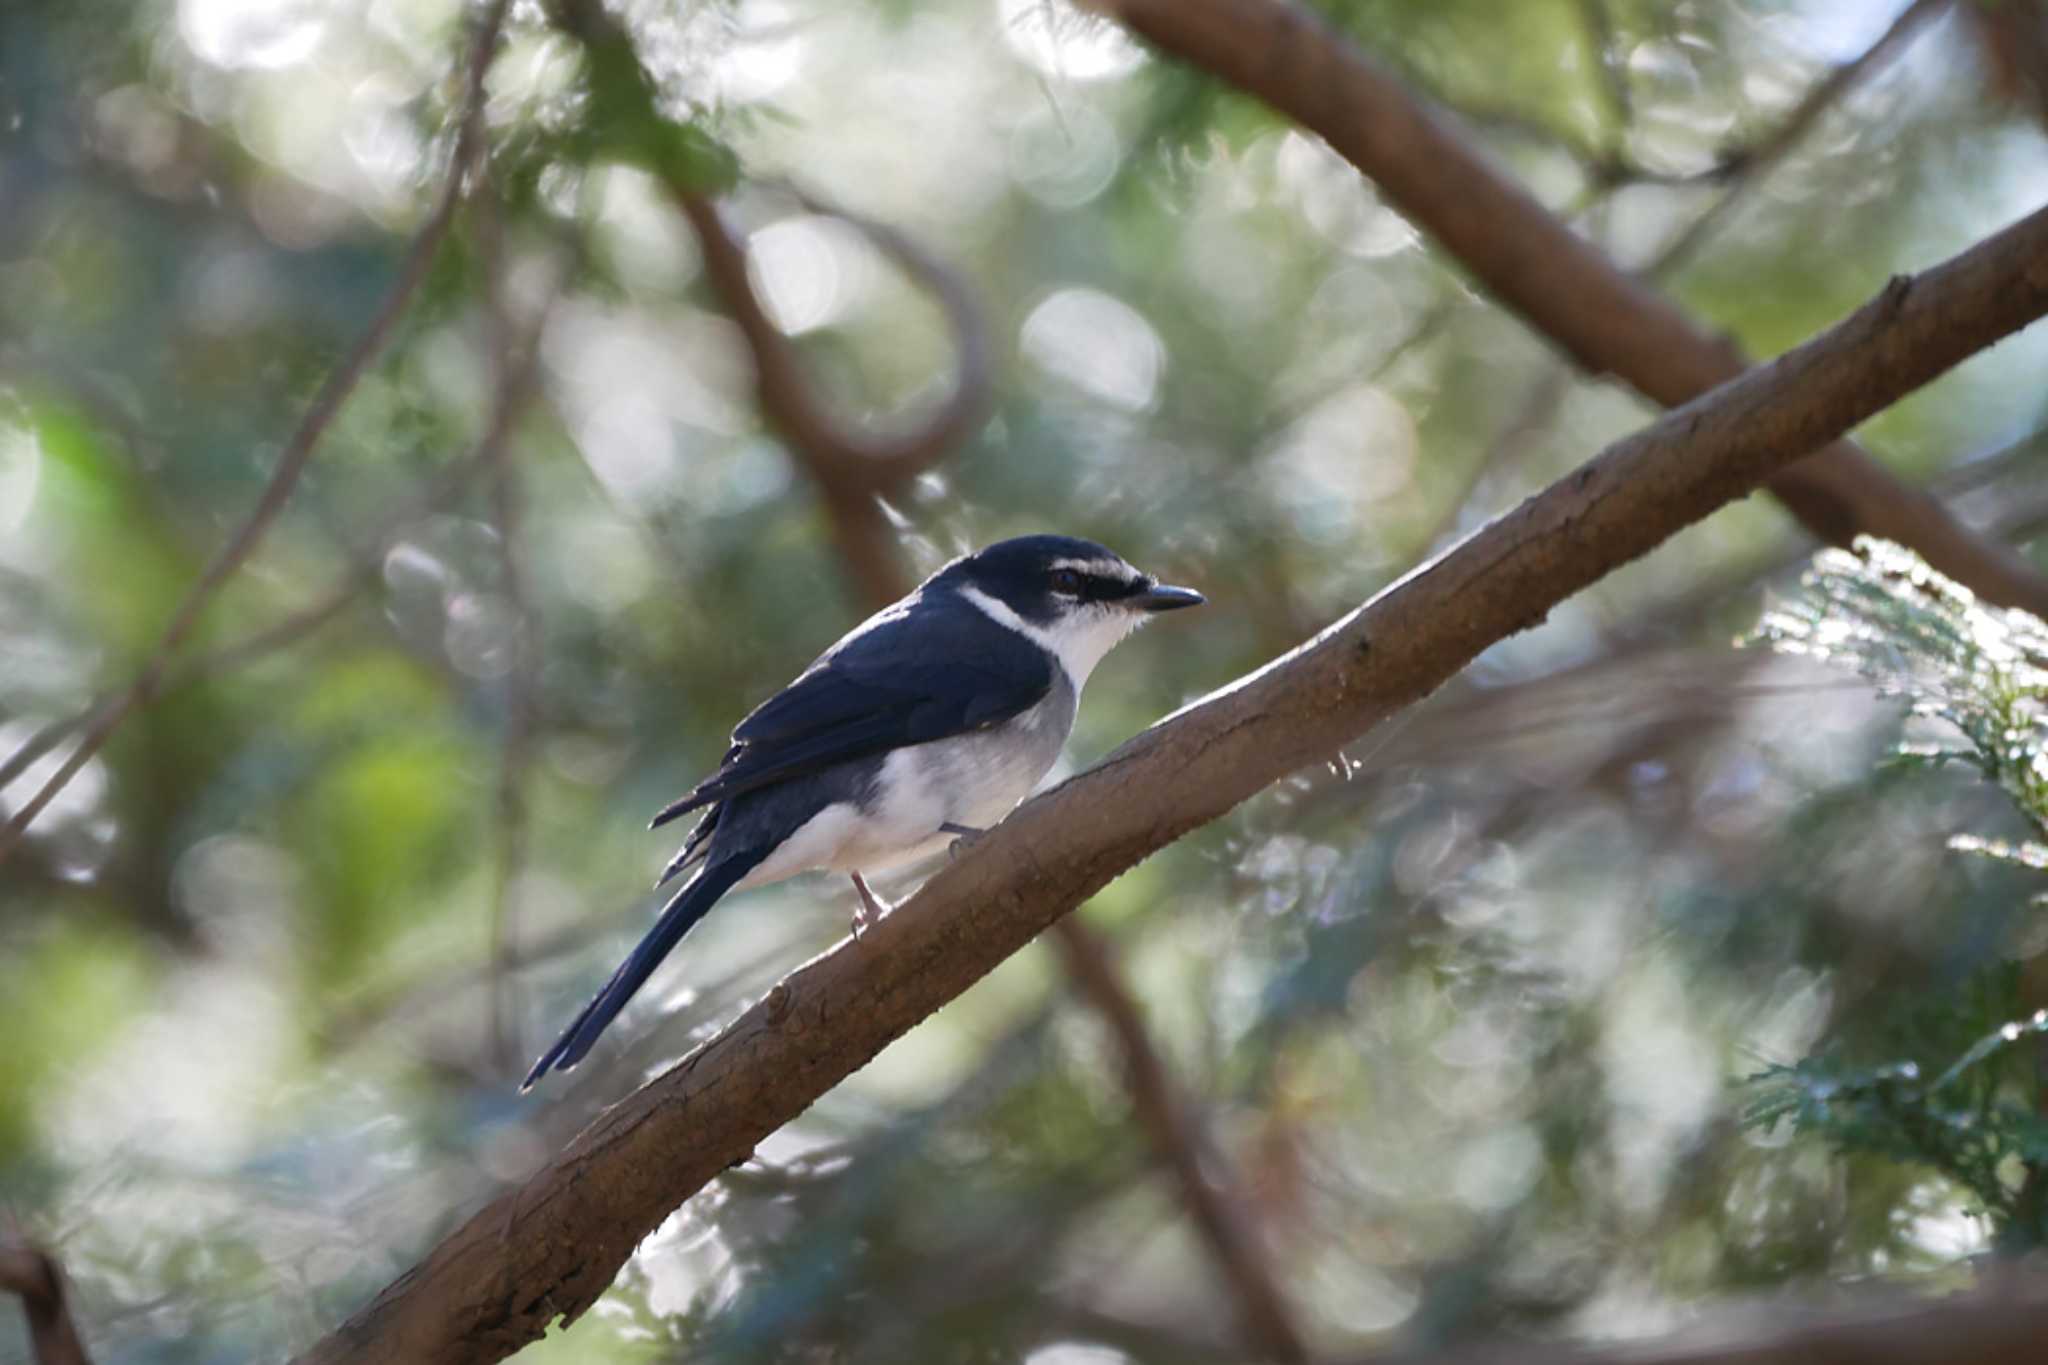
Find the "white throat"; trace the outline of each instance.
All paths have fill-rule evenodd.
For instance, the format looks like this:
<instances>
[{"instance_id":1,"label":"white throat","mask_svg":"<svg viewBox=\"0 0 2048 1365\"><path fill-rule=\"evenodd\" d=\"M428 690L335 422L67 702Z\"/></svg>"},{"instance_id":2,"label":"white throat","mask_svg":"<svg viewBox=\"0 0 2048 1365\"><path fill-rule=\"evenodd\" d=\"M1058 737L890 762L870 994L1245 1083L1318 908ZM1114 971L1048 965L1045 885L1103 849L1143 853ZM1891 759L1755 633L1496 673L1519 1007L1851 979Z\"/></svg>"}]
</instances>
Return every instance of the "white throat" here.
<instances>
[{"instance_id":1,"label":"white throat","mask_svg":"<svg viewBox=\"0 0 2048 1365\"><path fill-rule=\"evenodd\" d=\"M957 590L960 595L1000 625L1020 633L1056 656L1077 693L1102 658L1145 620L1143 615L1111 604L1085 604L1045 627L1028 622L1007 604L971 585L961 585Z\"/></svg>"}]
</instances>

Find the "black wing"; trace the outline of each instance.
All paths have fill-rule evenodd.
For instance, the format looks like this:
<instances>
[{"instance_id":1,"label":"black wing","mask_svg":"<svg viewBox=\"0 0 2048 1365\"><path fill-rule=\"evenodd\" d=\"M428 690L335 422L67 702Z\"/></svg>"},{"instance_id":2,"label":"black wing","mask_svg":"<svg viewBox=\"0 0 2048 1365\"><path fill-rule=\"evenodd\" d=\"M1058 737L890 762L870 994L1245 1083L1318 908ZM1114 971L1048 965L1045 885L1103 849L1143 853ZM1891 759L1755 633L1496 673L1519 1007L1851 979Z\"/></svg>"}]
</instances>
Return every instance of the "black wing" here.
<instances>
[{"instance_id":1,"label":"black wing","mask_svg":"<svg viewBox=\"0 0 2048 1365\"><path fill-rule=\"evenodd\" d=\"M1052 686L1055 663L1044 650L951 594L919 599L914 627L907 625L903 608L891 608L839 642L797 679L750 714L733 730L733 743L717 772L656 816L653 826L743 793L854 758L984 728L1019 714L1045 697Z\"/></svg>"}]
</instances>

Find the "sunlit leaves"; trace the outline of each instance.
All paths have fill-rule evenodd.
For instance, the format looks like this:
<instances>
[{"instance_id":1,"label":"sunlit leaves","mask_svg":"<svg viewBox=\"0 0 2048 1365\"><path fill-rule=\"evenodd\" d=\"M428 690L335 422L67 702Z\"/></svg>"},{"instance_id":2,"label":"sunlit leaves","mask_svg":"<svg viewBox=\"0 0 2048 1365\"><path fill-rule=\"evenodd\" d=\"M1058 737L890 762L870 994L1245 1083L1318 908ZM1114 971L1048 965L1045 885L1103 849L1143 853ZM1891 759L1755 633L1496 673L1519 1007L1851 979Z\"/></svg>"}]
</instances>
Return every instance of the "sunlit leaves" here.
<instances>
[{"instance_id":1,"label":"sunlit leaves","mask_svg":"<svg viewBox=\"0 0 2048 1365\"><path fill-rule=\"evenodd\" d=\"M1744 1114L1748 1123L1767 1126L1784 1119L1846 1153L1868 1153L1932 1168L1970 1190L2007 1245L2034 1246L2048 1236L2040 1185L2048 1178L2048 1118L2043 1117L2038 1039L2048 1032L2048 1008L2022 1012L2022 977L2009 966L1982 969L1967 987L1912 1009L1920 1026L1906 1051L1874 1063L1854 1062L1846 1041L1793 1066L1777 1066L1751 1079L1757 1090ZM1756 637L1776 649L1855 669L1956 738L1942 744L1911 746L1904 756L1915 764L1964 763L2002 787L2034 829L2048 834L2048 625L2021 610L1989 608L1900 546L1863 538L1853 553L1826 549L1803 577L1801 595L1765 614ZM2048 867L2048 846L1956 833L1947 847L2035 871ZM1938 1056L1942 1041L1970 1029L1981 1034L1949 1061Z\"/></svg>"}]
</instances>

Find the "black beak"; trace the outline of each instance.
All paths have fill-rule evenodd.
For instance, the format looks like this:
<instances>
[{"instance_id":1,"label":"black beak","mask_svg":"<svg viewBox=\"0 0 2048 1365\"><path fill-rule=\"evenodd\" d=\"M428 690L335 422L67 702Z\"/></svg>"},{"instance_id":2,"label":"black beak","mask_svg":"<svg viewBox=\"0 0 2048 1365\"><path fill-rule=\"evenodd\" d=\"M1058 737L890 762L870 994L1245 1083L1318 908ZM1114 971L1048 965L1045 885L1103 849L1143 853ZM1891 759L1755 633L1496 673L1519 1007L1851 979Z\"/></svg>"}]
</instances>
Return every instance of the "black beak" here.
<instances>
[{"instance_id":1,"label":"black beak","mask_svg":"<svg viewBox=\"0 0 2048 1365\"><path fill-rule=\"evenodd\" d=\"M1180 609L1203 604L1206 600L1202 594L1188 588L1166 585L1156 585L1128 600L1130 604L1142 610L1154 613Z\"/></svg>"}]
</instances>

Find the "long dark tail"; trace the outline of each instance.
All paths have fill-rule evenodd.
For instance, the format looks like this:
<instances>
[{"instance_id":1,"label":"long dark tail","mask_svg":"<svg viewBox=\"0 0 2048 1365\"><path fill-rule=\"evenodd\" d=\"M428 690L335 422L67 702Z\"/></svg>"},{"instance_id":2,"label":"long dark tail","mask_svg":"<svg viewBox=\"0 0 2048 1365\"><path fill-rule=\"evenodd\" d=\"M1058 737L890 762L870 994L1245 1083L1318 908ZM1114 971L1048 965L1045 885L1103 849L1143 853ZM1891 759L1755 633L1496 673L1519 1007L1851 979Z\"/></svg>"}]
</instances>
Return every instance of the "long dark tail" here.
<instances>
[{"instance_id":1,"label":"long dark tail","mask_svg":"<svg viewBox=\"0 0 2048 1365\"><path fill-rule=\"evenodd\" d=\"M534 1064L521 1086L522 1093L532 1088L550 1070L569 1070L583 1058L599 1036L685 934L713 905L762 860L767 850L728 855L701 868L671 899L653 926L595 997L586 1005L557 1040Z\"/></svg>"}]
</instances>

